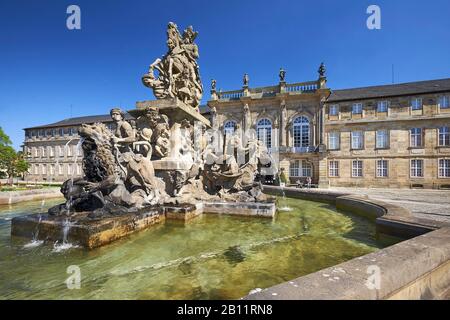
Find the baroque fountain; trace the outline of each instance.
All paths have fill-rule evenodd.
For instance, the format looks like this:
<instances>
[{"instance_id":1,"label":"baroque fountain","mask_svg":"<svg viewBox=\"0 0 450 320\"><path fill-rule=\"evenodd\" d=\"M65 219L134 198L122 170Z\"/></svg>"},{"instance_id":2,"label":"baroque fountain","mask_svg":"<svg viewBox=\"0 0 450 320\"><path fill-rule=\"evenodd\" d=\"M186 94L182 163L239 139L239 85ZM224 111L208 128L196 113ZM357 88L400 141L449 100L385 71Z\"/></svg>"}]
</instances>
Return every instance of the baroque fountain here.
<instances>
[{"instance_id":1,"label":"baroque fountain","mask_svg":"<svg viewBox=\"0 0 450 320\"><path fill-rule=\"evenodd\" d=\"M198 48L194 41L198 34L190 26L181 34L174 23L169 23L167 30L167 53L154 61L142 79L143 84L152 90L157 100L137 102L135 109L127 111L134 119L126 121L124 112L116 107L109 112L117 127L111 131L103 123L83 124L79 129L83 158L84 177L70 179L64 182L61 189L66 201L49 209L47 213L29 215L13 218L11 235L24 238L39 237L33 240L69 241L91 249L110 243L127 235L171 219L188 221L204 213L217 213L273 217L275 210L274 200L262 193L262 185L257 178L260 172L275 164L266 147L256 139L256 135L251 131L226 137L198 111L203 92L198 63Z\"/></svg>"}]
</instances>

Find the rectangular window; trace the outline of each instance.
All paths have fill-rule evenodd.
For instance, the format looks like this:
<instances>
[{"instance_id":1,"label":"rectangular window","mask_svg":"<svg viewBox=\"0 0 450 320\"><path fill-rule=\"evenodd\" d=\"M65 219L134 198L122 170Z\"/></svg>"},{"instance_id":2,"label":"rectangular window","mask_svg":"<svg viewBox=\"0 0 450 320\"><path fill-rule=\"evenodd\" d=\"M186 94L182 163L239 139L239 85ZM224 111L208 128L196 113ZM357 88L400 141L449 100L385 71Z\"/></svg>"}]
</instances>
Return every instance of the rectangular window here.
<instances>
[{"instance_id":1,"label":"rectangular window","mask_svg":"<svg viewBox=\"0 0 450 320\"><path fill-rule=\"evenodd\" d=\"M70 157L73 155L72 150L72 146L70 145L66 145L65 147L67 156Z\"/></svg>"},{"instance_id":2,"label":"rectangular window","mask_svg":"<svg viewBox=\"0 0 450 320\"><path fill-rule=\"evenodd\" d=\"M63 175L63 166L64 165L60 164L58 166L58 173L59 175Z\"/></svg>"},{"instance_id":3,"label":"rectangular window","mask_svg":"<svg viewBox=\"0 0 450 320\"><path fill-rule=\"evenodd\" d=\"M381 149L385 149L389 147L389 131L387 130L380 130L376 131L376 148Z\"/></svg>"},{"instance_id":4,"label":"rectangular window","mask_svg":"<svg viewBox=\"0 0 450 320\"><path fill-rule=\"evenodd\" d=\"M441 109L446 109L450 108L450 102L449 104L450 97L448 96L442 96L439 98L439 102L438 102L440 110Z\"/></svg>"},{"instance_id":5,"label":"rectangular window","mask_svg":"<svg viewBox=\"0 0 450 320\"><path fill-rule=\"evenodd\" d=\"M387 112L388 110L388 101L379 101L377 104L377 112L381 113L383 112Z\"/></svg>"},{"instance_id":6,"label":"rectangular window","mask_svg":"<svg viewBox=\"0 0 450 320\"><path fill-rule=\"evenodd\" d=\"M329 149L332 150L339 150L340 148L340 132L329 132Z\"/></svg>"},{"instance_id":7,"label":"rectangular window","mask_svg":"<svg viewBox=\"0 0 450 320\"><path fill-rule=\"evenodd\" d=\"M415 178L418 177L423 177L423 160L413 159L415 160L411 160L410 168L411 170L411 177Z\"/></svg>"},{"instance_id":8,"label":"rectangular window","mask_svg":"<svg viewBox=\"0 0 450 320\"><path fill-rule=\"evenodd\" d=\"M54 147L50 146L49 147L49 153L50 157L54 157Z\"/></svg>"},{"instance_id":9,"label":"rectangular window","mask_svg":"<svg viewBox=\"0 0 450 320\"><path fill-rule=\"evenodd\" d=\"M38 150L38 148L36 147L32 147L33 151L33 154L35 158L39 157Z\"/></svg>"},{"instance_id":10,"label":"rectangular window","mask_svg":"<svg viewBox=\"0 0 450 320\"><path fill-rule=\"evenodd\" d=\"M352 177L362 177L363 175L363 161L359 160L353 160L352 163Z\"/></svg>"},{"instance_id":11,"label":"rectangular window","mask_svg":"<svg viewBox=\"0 0 450 320\"><path fill-rule=\"evenodd\" d=\"M377 160L377 166L376 173L377 177L388 177L388 160Z\"/></svg>"},{"instance_id":12,"label":"rectangular window","mask_svg":"<svg viewBox=\"0 0 450 320\"><path fill-rule=\"evenodd\" d=\"M411 109L414 110L421 110L422 108L422 99L420 98L413 98L411 101Z\"/></svg>"},{"instance_id":13,"label":"rectangular window","mask_svg":"<svg viewBox=\"0 0 450 320\"><path fill-rule=\"evenodd\" d=\"M439 178L450 178L450 159L439 159Z\"/></svg>"},{"instance_id":14,"label":"rectangular window","mask_svg":"<svg viewBox=\"0 0 450 320\"><path fill-rule=\"evenodd\" d=\"M337 105L330 105L329 111L329 115L332 116L337 116L339 113L339 106Z\"/></svg>"},{"instance_id":15,"label":"rectangular window","mask_svg":"<svg viewBox=\"0 0 450 320\"><path fill-rule=\"evenodd\" d=\"M59 134L60 136L64 136L64 128L60 128L59 130Z\"/></svg>"},{"instance_id":16,"label":"rectangular window","mask_svg":"<svg viewBox=\"0 0 450 320\"><path fill-rule=\"evenodd\" d=\"M339 177L339 161L329 161L329 176L332 177Z\"/></svg>"},{"instance_id":17,"label":"rectangular window","mask_svg":"<svg viewBox=\"0 0 450 320\"><path fill-rule=\"evenodd\" d=\"M49 169L50 173L50 175L54 175L55 171L55 165L53 164L51 164Z\"/></svg>"},{"instance_id":18,"label":"rectangular window","mask_svg":"<svg viewBox=\"0 0 450 320\"><path fill-rule=\"evenodd\" d=\"M439 146L450 146L450 134L449 127L441 127L438 129L439 133Z\"/></svg>"},{"instance_id":19,"label":"rectangular window","mask_svg":"<svg viewBox=\"0 0 450 320\"><path fill-rule=\"evenodd\" d=\"M354 103L352 106L352 114L362 114L362 111L363 107L362 103Z\"/></svg>"},{"instance_id":20,"label":"rectangular window","mask_svg":"<svg viewBox=\"0 0 450 320\"><path fill-rule=\"evenodd\" d=\"M41 149L41 157L46 157L46 148L42 146Z\"/></svg>"},{"instance_id":21,"label":"rectangular window","mask_svg":"<svg viewBox=\"0 0 450 320\"><path fill-rule=\"evenodd\" d=\"M422 129L420 128L412 128L410 131L410 147L422 147Z\"/></svg>"},{"instance_id":22,"label":"rectangular window","mask_svg":"<svg viewBox=\"0 0 450 320\"><path fill-rule=\"evenodd\" d=\"M33 165L33 171L35 175L38 175L39 173L38 174L39 166L40 165L34 164Z\"/></svg>"},{"instance_id":23,"label":"rectangular window","mask_svg":"<svg viewBox=\"0 0 450 320\"><path fill-rule=\"evenodd\" d=\"M363 131L353 131L351 134L351 147L354 151L355 150L363 149L364 145L364 135Z\"/></svg>"},{"instance_id":24,"label":"rectangular window","mask_svg":"<svg viewBox=\"0 0 450 320\"><path fill-rule=\"evenodd\" d=\"M81 175L82 173L82 166L79 164L77 164L77 175Z\"/></svg>"},{"instance_id":25,"label":"rectangular window","mask_svg":"<svg viewBox=\"0 0 450 320\"><path fill-rule=\"evenodd\" d=\"M305 160L297 160L290 163L290 176L293 177L311 177L312 175L312 167L311 163Z\"/></svg>"},{"instance_id":26,"label":"rectangular window","mask_svg":"<svg viewBox=\"0 0 450 320\"><path fill-rule=\"evenodd\" d=\"M72 165L73 164L68 164L67 167L67 173L68 175L72 175L73 174Z\"/></svg>"},{"instance_id":27,"label":"rectangular window","mask_svg":"<svg viewBox=\"0 0 450 320\"><path fill-rule=\"evenodd\" d=\"M42 171L42 175L46 175L47 173L47 166L44 164L41 165Z\"/></svg>"}]
</instances>

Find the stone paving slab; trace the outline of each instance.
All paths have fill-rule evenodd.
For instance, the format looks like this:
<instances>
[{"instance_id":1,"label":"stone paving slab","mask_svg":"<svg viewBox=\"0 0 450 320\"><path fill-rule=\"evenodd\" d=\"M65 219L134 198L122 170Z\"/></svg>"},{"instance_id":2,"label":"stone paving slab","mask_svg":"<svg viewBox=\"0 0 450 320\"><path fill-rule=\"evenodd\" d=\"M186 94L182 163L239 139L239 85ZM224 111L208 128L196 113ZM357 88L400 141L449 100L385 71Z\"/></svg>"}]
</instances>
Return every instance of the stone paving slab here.
<instances>
[{"instance_id":1,"label":"stone paving slab","mask_svg":"<svg viewBox=\"0 0 450 320\"><path fill-rule=\"evenodd\" d=\"M367 196L375 200L379 200L406 208L411 211L414 217L450 223L450 190L434 190L402 189L382 189L342 188L332 188L328 189L317 189L320 190L326 190L353 194L358 195Z\"/></svg>"}]
</instances>

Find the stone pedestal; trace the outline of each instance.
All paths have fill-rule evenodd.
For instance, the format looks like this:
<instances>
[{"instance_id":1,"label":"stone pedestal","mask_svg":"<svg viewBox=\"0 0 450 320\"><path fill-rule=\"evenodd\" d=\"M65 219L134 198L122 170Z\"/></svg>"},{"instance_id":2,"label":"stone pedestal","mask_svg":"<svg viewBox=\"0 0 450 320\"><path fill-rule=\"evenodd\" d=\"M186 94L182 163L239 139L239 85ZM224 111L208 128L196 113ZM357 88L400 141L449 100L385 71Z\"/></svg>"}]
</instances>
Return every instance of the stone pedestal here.
<instances>
[{"instance_id":1,"label":"stone pedestal","mask_svg":"<svg viewBox=\"0 0 450 320\"><path fill-rule=\"evenodd\" d=\"M41 240L63 243L64 241L91 249L105 245L136 232L164 222L165 218L164 208L147 208L138 212L128 213L117 215L113 215L99 219L92 219L88 217L89 212L79 213L69 217L57 217L46 214L36 214L19 217L12 219L11 235L17 237L28 239Z\"/></svg>"},{"instance_id":2,"label":"stone pedestal","mask_svg":"<svg viewBox=\"0 0 450 320\"><path fill-rule=\"evenodd\" d=\"M192 126L196 122L200 122L208 128L211 127L210 121L200 114L199 111L189 106L175 98L167 99L142 101L136 103L136 109L127 111L136 118L143 114L147 108L151 108L156 109L159 113L167 116L169 120L170 132L170 148L167 157L152 162L156 176L162 178L166 184L166 192L171 196L176 196L178 191L183 185L193 164L193 157L189 152L183 153L180 151L184 148L183 143L184 138L181 126L181 122L187 120Z\"/></svg>"}]
</instances>

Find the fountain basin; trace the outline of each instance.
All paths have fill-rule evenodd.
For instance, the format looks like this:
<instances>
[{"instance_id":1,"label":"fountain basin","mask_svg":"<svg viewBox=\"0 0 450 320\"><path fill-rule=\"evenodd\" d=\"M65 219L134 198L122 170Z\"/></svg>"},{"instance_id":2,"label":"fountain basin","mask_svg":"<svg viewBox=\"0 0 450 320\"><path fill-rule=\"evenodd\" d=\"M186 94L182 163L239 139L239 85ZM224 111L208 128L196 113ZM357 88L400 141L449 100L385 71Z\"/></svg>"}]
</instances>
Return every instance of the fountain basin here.
<instances>
[{"instance_id":1,"label":"fountain basin","mask_svg":"<svg viewBox=\"0 0 450 320\"><path fill-rule=\"evenodd\" d=\"M66 242L78 245L91 249L106 245L136 232L147 229L153 226L164 223L167 219L187 222L205 213L214 213L273 218L276 212L275 203L215 202L194 204L172 205L145 208L137 212L109 216L96 219L88 217L90 212L77 213L69 217L63 216L51 216L47 214L33 214L13 218L11 225L11 236L23 238L29 240L41 240L61 243Z\"/></svg>"},{"instance_id":2,"label":"fountain basin","mask_svg":"<svg viewBox=\"0 0 450 320\"><path fill-rule=\"evenodd\" d=\"M57 241L61 242L65 241L91 249L105 245L138 231L149 228L151 226L164 222L165 216L163 208L159 209L152 208L136 213L130 213L99 219L92 219L88 217L89 212L81 213L71 216L69 222L71 227L67 228L67 222L67 217L56 217L45 214L38 215L34 214L13 218L11 228L11 235L16 237L27 238L37 237L32 240L40 240L56 242ZM66 227L66 236L64 233Z\"/></svg>"}]
</instances>

